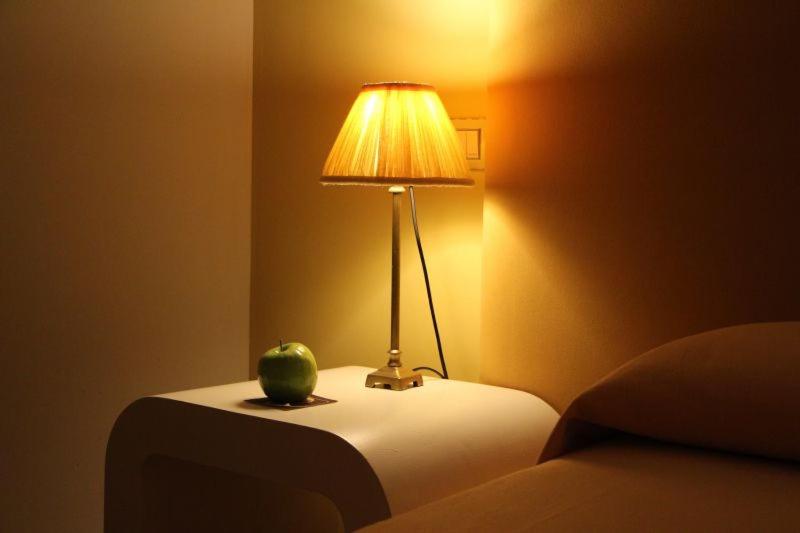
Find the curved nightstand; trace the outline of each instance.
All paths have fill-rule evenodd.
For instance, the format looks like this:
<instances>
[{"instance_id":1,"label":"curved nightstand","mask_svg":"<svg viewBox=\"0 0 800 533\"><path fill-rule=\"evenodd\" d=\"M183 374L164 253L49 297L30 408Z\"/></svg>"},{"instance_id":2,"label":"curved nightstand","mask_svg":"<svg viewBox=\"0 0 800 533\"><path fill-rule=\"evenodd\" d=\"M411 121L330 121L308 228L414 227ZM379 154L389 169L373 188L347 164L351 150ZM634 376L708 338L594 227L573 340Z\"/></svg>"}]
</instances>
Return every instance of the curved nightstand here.
<instances>
[{"instance_id":1,"label":"curved nightstand","mask_svg":"<svg viewBox=\"0 0 800 533\"><path fill-rule=\"evenodd\" d=\"M110 436L106 455L105 528L107 532L142 531L145 491L142 469L150 457L164 456L292 486L324 495L336 506L347 530L352 530L534 464L557 418L557 413L541 399L521 391L473 383L425 378L425 386L401 392L365 388L364 377L371 369L360 367L345 367L320 371L316 394L338 402L289 412L246 404L243 400L263 395L256 381L178 392L136 400L119 417Z\"/></svg>"}]
</instances>

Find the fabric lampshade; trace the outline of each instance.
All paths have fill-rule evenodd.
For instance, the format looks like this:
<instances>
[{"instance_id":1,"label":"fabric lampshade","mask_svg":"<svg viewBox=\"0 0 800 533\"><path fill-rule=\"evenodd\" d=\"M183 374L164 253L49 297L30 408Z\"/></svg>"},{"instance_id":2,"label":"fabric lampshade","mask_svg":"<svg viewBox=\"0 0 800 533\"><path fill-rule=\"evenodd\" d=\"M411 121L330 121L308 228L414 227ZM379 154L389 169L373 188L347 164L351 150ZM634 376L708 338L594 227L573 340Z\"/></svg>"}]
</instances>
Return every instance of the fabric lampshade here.
<instances>
[{"instance_id":1,"label":"fabric lampshade","mask_svg":"<svg viewBox=\"0 0 800 533\"><path fill-rule=\"evenodd\" d=\"M441 101L432 86L406 82L388 82L364 85L352 107L325 162L321 180L323 184L443 186L474 185L454 127Z\"/></svg>"}]
</instances>

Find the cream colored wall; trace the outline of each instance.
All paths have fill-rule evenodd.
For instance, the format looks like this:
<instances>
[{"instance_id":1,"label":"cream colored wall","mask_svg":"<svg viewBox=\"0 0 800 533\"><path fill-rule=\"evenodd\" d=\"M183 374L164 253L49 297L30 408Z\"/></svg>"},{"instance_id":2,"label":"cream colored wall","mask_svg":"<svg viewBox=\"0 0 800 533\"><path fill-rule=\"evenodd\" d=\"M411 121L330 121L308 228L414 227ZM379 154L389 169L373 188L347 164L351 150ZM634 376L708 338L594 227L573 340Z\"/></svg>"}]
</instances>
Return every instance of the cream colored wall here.
<instances>
[{"instance_id":1,"label":"cream colored wall","mask_svg":"<svg viewBox=\"0 0 800 533\"><path fill-rule=\"evenodd\" d=\"M0 213L2 242L0 341L2 348L0 466L0 531L101 531L102 525L104 452L112 423L127 403L142 395L241 380L247 378L251 155L252 3L202 0L191 3L171 0L155 2L0 2L0 109Z\"/></svg>"},{"instance_id":2,"label":"cream colored wall","mask_svg":"<svg viewBox=\"0 0 800 533\"><path fill-rule=\"evenodd\" d=\"M388 348L391 204L389 194L380 188L322 187L318 182L323 162L349 109L363 82L402 79L434 83L451 115L484 116L489 0L454 2L445 0L339 1L314 0L301 2L272 0L255 3L253 239L251 369L261 353L282 340L300 340L312 348L322 368L353 364L383 366ZM452 376L464 379L478 379L482 195L483 175L477 172L478 187L458 190L418 190L419 217L445 350ZM403 216L401 344L406 364L439 366L406 199Z\"/></svg>"},{"instance_id":3,"label":"cream colored wall","mask_svg":"<svg viewBox=\"0 0 800 533\"><path fill-rule=\"evenodd\" d=\"M792 3L716 2L501 0L496 2L488 106L489 122L484 233L483 324L481 378L491 383L527 389L562 409L580 391L633 356L669 340L713 328L740 323L800 319L800 237L797 210L800 200L800 150L798 146L798 10Z\"/></svg>"}]
</instances>

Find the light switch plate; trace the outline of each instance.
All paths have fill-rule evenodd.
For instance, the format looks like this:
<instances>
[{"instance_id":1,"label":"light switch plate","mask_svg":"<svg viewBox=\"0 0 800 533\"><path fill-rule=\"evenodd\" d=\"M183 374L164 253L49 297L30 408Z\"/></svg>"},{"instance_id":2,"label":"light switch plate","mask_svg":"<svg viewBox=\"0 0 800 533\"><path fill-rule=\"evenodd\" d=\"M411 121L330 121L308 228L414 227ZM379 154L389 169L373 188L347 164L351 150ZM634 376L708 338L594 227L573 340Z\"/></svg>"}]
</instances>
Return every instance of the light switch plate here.
<instances>
[{"instance_id":1,"label":"light switch plate","mask_svg":"<svg viewBox=\"0 0 800 533\"><path fill-rule=\"evenodd\" d=\"M450 117L456 130L467 160L469 165L470 170L485 170L485 135L486 117Z\"/></svg>"}]
</instances>

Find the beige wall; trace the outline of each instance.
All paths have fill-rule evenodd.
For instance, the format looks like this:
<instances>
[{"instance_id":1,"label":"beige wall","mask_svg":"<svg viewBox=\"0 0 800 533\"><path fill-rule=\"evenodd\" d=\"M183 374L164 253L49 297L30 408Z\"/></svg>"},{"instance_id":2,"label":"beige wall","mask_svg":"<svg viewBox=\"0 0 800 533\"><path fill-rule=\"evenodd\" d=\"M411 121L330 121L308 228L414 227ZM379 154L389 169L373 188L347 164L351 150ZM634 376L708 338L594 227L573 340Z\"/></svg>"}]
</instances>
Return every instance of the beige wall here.
<instances>
[{"instance_id":1,"label":"beige wall","mask_svg":"<svg viewBox=\"0 0 800 533\"><path fill-rule=\"evenodd\" d=\"M0 212L2 243L0 341L2 348L0 466L0 531L101 531L105 442L115 418L127 403L142 395L246 379L247 372L250 224L252 6L250 1L154 2L3 2L0 6L0 170Z\"/></svg>"},{"instance_id":2,"label":"beige wall","mask_svg":"<svg viewBox=\"0 0 800 533\"><path fill-rule=\"evenodd\" d=\"M302 341L312 348L322 368L353 364L383 366L388 348L391 202L387 191L375 188L323 188L318 182L323 163L349 108L363 82L399 79L430 82L436 85L451 115L484 115L489 2L485 0L454 2L443 0L264 1L255 3L253 241L251 367L264 350L277 344L279 338ZM480 186L467 190L418 190L419 215L445 350L452 376L477 380L479 347L482 173L475 173ZM407 364L439 366L419 263L412 237L407 198L404 202L401 319L401 346Z\"/></svg>"},{"instance_id":3,"label":"beige wall","mask_svg":"<svg viewBox=\"0 0 800 533\"><path fill-rule=\"evenodd\" d=\"M712 328L739 323L800 318L800 217L800 147L798 143L798 10L791 2L769 7L755 2L661 2L657 1L579 2L504 0L496 3L488 106L490 122L484 222L484 298L481 378L488 382L531 390L561 410L581 390L632 356L671 339Z\"/></svg>"}]
</instances>

